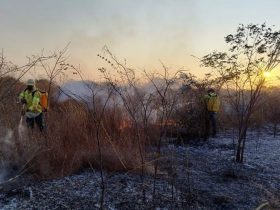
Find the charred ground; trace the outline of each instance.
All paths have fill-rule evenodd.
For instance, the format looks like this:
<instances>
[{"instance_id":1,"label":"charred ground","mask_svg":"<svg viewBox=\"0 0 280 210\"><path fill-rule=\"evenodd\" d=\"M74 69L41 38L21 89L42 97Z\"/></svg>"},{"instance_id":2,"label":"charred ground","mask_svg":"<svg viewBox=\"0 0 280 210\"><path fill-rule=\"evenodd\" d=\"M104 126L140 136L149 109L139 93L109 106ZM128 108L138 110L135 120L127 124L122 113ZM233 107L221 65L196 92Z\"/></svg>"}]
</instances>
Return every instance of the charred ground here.
<instances>
[{"instance_id":1,"label":"charred ground","mask_svg":"<svg viewBox=\"0 0 280 210\"><path fill-rule=\"evenodd\" d=\"M199 142L183 145L165 144L163 148L163 155L160 161L160 172L158 177L156 197L153 199L153 178L150 174L145 175L143 185L140 174L122 172L106 172L105 177L106 182L105 203L105 209L173 209L253 209L263 203L268 202L271 209L280 208L279 199L280 180L279 175L279 152L280 140L269 135L262 134L255 132L250 132L248 139L248 148L245 164L238 164L234 162L233 140L230 133L226 133L215 139L211 139L207 142ZM57 209L98 209L100 196L100 171L92 169L84 169L72 175L60 179L46 180L41 180L29 175L25 175L2 186L0 195L1 199L0 208L5 209L32 209L36 208Z\"/></svg>"}]
</instances>

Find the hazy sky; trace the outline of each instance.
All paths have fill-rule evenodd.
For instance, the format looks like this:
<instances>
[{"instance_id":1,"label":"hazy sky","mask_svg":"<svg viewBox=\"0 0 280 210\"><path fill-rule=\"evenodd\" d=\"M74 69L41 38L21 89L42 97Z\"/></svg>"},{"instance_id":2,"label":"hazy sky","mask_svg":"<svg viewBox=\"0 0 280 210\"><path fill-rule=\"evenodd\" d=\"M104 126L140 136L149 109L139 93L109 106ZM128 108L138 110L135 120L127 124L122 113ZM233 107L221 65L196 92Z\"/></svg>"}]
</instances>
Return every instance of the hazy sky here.
<instances>
[{"instance_id":1,"label":"hazy sky","mask_svg":"<svg viewBox=\"0 0 280 210\"><path fill-rule=\"evenodd\" d=\"M0 47L4 49L6 57L18 64L24 63L26 56L39 53L43 47L46 51L63 48L70 40L71 42L69 49L71 61L76 64L80 64L82 69L94 78L97 67L102 66L102 62L96 56L105 44L110 48L112 52L120 58L126 58L129 65L140 69L153 70L160 67L160 61L174 69L183 68L191 70L195 73L199 73L198 63L191 55L202 56L214 50L223 48L225 35L234 32L239 23L261 23L265 22L269 25L275 25L276 28L280 29L280 1L276 0L159 0L75 0L0 0Z\"/></svg>"}]
</instances>

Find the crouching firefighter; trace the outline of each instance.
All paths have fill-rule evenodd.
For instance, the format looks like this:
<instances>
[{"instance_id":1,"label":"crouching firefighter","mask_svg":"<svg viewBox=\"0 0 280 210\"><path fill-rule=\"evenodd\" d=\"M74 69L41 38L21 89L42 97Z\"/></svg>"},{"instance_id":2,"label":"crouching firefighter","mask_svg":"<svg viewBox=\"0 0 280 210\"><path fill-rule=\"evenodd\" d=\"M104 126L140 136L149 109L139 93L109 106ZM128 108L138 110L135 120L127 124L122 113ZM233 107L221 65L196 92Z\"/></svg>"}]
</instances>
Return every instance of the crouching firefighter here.
<instances>
[{"instance_id":1,"label":"crouching firefighter","mask_svg":"<svg viewBox=\"0 0 280 210\"><path fill-rule=\"evenodd\" d=\"M215 138L217 133L217 121L216 117L218 110L219 112L220 105L220 101L219 96L215 93L214 89L210 89L207 91L207 95L204 96L205 106L206 112L205 121L206 123L205 128L205 132L204 137L206 140L209 136L210 132L210 125L211 123L212 133L212 137Z\"/></svg>"},{"instance_id":2,"label":"crouching firefighter","mask_svg":"<svg viewBox=\"0 0 280 210\"><path fill-rule=\"evenodd\" d=\"M43 103L41 102L46 103L46 97L42 97L43 93L36 89L35 85L35 81L31 79L29 79L26 84L27 86L25 90L20 93L19 98L22 104L23 104L22 111L22 116L26 115L26 119L27 127L33 129L34 127L35 122L41 132L43 131L45 127L44 118L43 112L46 111L46 104L41 104Z\"/></svg>"}]
</instances>

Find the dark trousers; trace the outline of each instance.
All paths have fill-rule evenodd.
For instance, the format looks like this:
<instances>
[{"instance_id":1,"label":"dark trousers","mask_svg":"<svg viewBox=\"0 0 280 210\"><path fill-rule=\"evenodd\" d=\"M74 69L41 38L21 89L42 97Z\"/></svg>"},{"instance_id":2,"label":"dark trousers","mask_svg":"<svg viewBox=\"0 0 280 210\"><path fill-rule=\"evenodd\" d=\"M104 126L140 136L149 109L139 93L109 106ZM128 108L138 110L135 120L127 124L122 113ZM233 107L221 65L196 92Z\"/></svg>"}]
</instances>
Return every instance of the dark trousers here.
<instances>
[{"instance_id":1,"label":"dark trousers","mask_svg":"<svg viewBox=\"0 0 280 210\"><path fill-rule=\"evenodd\" d=\"M40 131L43 131L44 129L44 120L43 113L40 113L37 117L33 118L28 118L27 116L26 120L27 126L28 127L33 129L34 128L34 124L36 123Z\"/></svg>"},{"instance_id":2,"label":"dark trousers","mask_svg":"<svg viewBox=\"0 0 280 210\"><path fill-rule=\"evenodd\" d=\"M210 126L211 128L212 133L211 131L211 133L212 137L216 137L217 131L217 121L216 112L213 112L209 111L205 114L207 115L205 121L206 119L205 135L205 139L207 139L209 137L210 133Z\"/></svg>"}]
</instances>

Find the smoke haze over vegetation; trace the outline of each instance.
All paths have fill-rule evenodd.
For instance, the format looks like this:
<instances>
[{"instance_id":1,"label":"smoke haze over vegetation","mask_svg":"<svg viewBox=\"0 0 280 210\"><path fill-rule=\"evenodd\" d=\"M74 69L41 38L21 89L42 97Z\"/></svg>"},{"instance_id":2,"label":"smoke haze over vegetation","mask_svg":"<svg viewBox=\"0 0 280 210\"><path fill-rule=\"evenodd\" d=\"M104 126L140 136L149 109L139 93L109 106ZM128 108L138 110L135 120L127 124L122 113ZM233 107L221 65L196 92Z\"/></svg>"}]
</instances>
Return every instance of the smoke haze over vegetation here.
<instances>
[{"instance_id":1,"label":"smoke haze over vegetation","mask_svg":"<svg viewBox=\"0 0 280 210\"><path fill-rule=\"evenodd\" d=\"M0 35L0 122L0 208L7 209L49 208L84 209L178 209L274 209L280 208L279 189L279 156L276 149L280 147L280 86L280 27L279 2L271 0L265 2L249 0L245 1L179 0L169 1L89 0L82 1L66 0L35 1L3 0L0 7L0 23L2 27ZM32 119L37 123L32 129Z\"/></svg>"}]
</instances>

